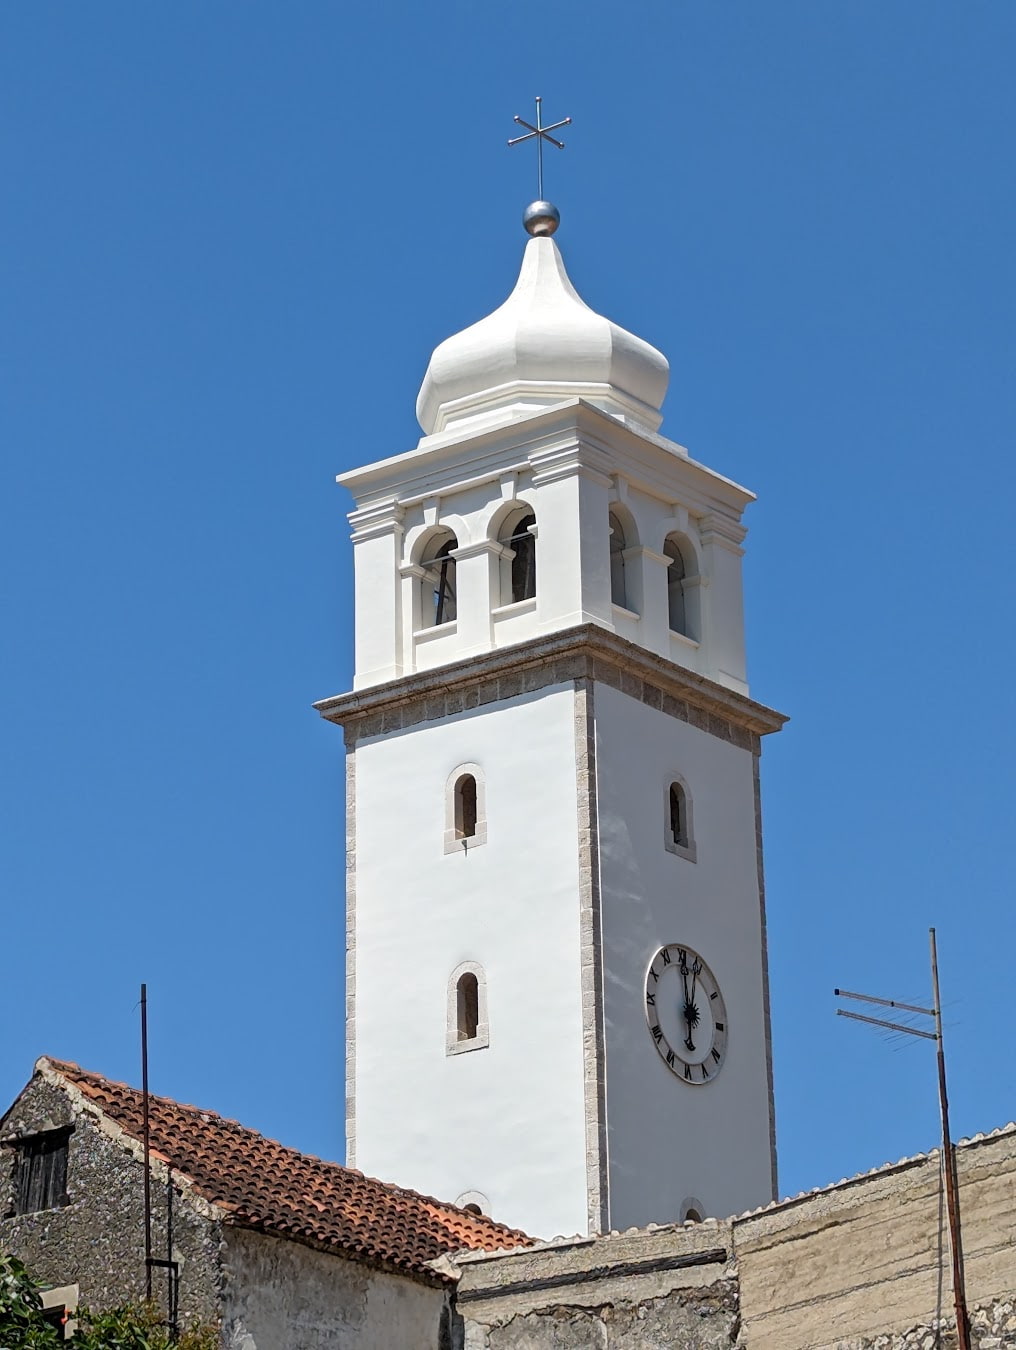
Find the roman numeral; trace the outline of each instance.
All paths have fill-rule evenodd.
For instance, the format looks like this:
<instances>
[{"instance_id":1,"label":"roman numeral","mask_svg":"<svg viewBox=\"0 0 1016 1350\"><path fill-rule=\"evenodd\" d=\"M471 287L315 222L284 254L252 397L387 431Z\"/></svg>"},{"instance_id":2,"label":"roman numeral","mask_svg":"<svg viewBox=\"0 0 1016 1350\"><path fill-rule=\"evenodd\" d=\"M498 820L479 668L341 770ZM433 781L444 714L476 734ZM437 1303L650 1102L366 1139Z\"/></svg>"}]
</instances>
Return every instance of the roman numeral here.
<instances>
[{"instance_id":1,"label":"roman numeral","mask_svg":"<svg viewBox=\"0 0 1016 1350\"><path fill-rule=\"evenodd\" d=\"M655 993L651 992L646 993L646 999L647 1005L651 1006L655 1006Z\"/></svg>"},{"instance_id":2,"label":"roman numeral","mask_svg":"<svg viewBox=\"0 0 1016 1350\"><path fill-rule=\"evenodd\" d=\"M710 994L710 1001L715 1000L718 996L718 990Z\"/></svg>"},{"instance_id":3,"label":"roman numeral","mask_svg":"<svg viewBox=\"0 0 1016 1350\"><path fill-rule=\"evenodd\" d=\"M687 1062L684 1066L684 1076L687 1081L692 1081L691 1066Z\"/></svg>"},{"instance_id":4,"label":"roman numeral","mask_svg":"<svg viewBox=\"0 0 1016 1350\"><path fill-rule=\"evenodd\" d=\"M657 1024L650 1028L655 1041L658 1043L661 1041L663 1033L661 1027Z\"/></svg>"},{"instance_id":5,"label":"roman numeral","mask_svg":"<svg viewBox=\"0 0 1016 1350\"><path fill-rule=\"evenodd\" d=\"M675 1056L673 1050L668 1050L666 1057L666 1061L669 1067L673 1068L675 1063Z\"/></svg>"},{"instance_id":6,"label":"roman numeral","mask_svg":"<svg viewBox=\"0 0 1016 1350\"><path fill-rule=\"evenodd\" d=\"M678 948L678 954L679 964L683 965L687 965L687 953L686 949Z\"/></svg>"},{"instance_id":7,"label":"roman numeral","mask_svg":"<svg viewBox=\"0 0 1016 1350\"><path fill-rule=\"evenodd\" d=\"M709 1076L706 1064L703 1062L700 1066L702 1073L702 1080L705 1081L707 1080Z\"/></svg>"},{"instance_id":8,"label":"roman numeral","mask_svg":"<svg viewBox=\"0 0 1016 1350\"><path fill-rule=\"evenodd\" d=\"M651 967L649 972L653 978L654 982L658 983L659 975L655 969Z\"/></svg>"},{"instance_id":9,"label":"roman numeral","mask_svg":"<svg viewBox=\"0 0 1016 1350\"><path fill-rule=\"evenodd\" d=\"M671 960L668 949L664 948L662 952L662 959L665 966L670 964Z\"/></svg>"},{"instance_id":10,"label":"roman numeral","mask_svg":"<svg viewBox=\"0 0 1016 1350\"><path fill-rule=\"evenodd\" d=\"M720 1062L721 1058L720 1054L714 1046L711 1051L712 1058L718 1063Z\"/></svg>"}]
</instances>

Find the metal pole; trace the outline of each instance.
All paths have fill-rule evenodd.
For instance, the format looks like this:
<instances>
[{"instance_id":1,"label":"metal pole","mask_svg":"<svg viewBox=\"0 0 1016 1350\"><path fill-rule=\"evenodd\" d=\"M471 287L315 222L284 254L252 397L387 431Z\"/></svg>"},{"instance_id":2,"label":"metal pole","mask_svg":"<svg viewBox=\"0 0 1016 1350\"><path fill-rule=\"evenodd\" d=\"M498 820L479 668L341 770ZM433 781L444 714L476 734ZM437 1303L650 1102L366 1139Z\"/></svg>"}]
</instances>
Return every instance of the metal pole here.
<instances>
[{"instance_id":1,"label":"metal pole","mask_svg":"<svg viewBox=\"0 0 1016 1350\"><path fill-rule=\"evenodd\" d=\"M147 986L142 982L141 990L142 1093L143 1135L144 1159L144 1202L146 1301L151 1302L153 1294L152 1287L152 1226L151 1203L149 1102L148 1066L147 999Z\"/></svg>"},{"instance_id":2,"label":"metal pole","mask_svg":"<svg viewBox=\"0 0 1016 1350\"><path fill-rule=\"evenodd\" d=\"M536 138L537 142L538 160L538 199L543 201L543 165L542 156L543 136L538 134ZM536 95L536 120L538 129L542 129L542 123L541 110L542 98Z\"/></svg>"},{"instance_id":3,"label":"metal pole","mask_svg":"<svg viewBox=\"0 0 1016 1350\"><path fill-rule=\"evenodd\" d=\"M930 949L933 999L937 1042L937 1066L942 1129L942 1162L950 1238L954 1300L957 1329L957 1350L970 1350L969 1324L965 1298L957 1174L955 1166L955 1156L950 1132L937 956L936 932L933 926L930 930Z\"/></svg>"}]
</instances>

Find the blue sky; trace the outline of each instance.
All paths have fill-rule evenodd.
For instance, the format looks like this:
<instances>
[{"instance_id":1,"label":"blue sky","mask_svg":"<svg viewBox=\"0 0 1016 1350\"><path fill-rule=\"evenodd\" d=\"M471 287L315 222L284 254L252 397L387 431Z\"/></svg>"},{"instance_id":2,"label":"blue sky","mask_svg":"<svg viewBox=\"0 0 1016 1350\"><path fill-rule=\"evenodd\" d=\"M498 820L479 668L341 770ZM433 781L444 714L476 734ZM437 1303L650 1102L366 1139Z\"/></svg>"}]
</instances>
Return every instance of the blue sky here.
<instances>
[{"instance_id":1,"label":"blue sky","mask_svg":"<svg viewBox=\"0 0 1016 1350\"><path fill-rule=\"evenodd\" d=\"M564 215L558 241L586 301L661 347L673 366L663 431L754 491L746 567L752 693L793 717L762 760L781 1188L791 1193L935 1144L934 1062L923 1043L898 1047L833 1015L833 985L926 999L928 925L939 925L956 1132L990 1129L1016 1116L1011 975L1015 933L1012 834L1012 519L1016 265L1012 248L1016 7L1004 2L703 3L323 4L57 5L38 0L0 15L2 568L4 728L0 1100L11 1099L43 1052L137 1080L137 985L150 984L154 1089L207 1105L307 1151L342 1157L342 742L310 704L350 686L350 560L338 471L415 445L414 399L432 346L498 304L513 284L524 240L518 220L536 185L532 151L504 144L539 92L549 119L572 115L566 152L547 157L547 190Z\"/></svg>"}]
</instances>

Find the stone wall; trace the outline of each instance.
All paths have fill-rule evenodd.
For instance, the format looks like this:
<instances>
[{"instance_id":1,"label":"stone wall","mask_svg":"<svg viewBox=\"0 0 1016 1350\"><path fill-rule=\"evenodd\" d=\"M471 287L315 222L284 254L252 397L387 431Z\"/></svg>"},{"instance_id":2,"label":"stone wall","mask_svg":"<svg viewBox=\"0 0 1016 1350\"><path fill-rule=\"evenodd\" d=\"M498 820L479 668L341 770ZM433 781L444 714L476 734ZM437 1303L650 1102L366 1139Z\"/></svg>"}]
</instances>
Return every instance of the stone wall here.
<instances>
[{"instance_id":1,"label":"stone wall","mask_svg":"<svg viewBox=\"0 0 1016 1350\"><path fill-rule=\"evenodd\" d=\"M69 1205L11 1218L16 1151L12 1146L0 1149L0 1230L0 1249L16 1253L38 1280L55 1285L78 1285L80 1304L100 1309L145 1298L144 1173L139 1146L86 1108L76 1095L36 1075L6 1116L2 1129L3 1141L70 1125L67 1189ZM206 1207L197 1205L178 1183L172 1187L173 1252L180 1264L179 1307L181 1323L218 1318L220 1227ZM166 1255L167 1188L164 1169L158 1169L152 1186L153 1252L158 1258ZM166 1272L155 1272L154 1289L164 1310Z\"/></svg>"},{"instance_id":2,"label":"stone wall","mask_svg":"<svg viewBox=\"0 0 1016 1350\"><path fill-rule=\"evenodd\" d=\"M581 1346L643 1350L666 1346L712 1350L953 1350L955 1340L948 1242L937 1151L728 1221L647 1229L593 1239L576 1239L513 1255L461 1257L458 1299L467 1350L564 1350ZM957 1151L968 1301L975 1350L1016 1350L1016 1126L961 1144Z\"/></svg>"},{"instance_id":3,"label":"stone wall","mask_svg":"<svg viewBox=\"0 0 1016 1350\"><path fill-rule=\"evenodd\" d=\"M430 1287L301 1246L230 1226L225 1231L224 1265L223 1344L226 1350L354 1350L450 1350L448 1294L442 1288Z\"/></svg>"}]
</instances>

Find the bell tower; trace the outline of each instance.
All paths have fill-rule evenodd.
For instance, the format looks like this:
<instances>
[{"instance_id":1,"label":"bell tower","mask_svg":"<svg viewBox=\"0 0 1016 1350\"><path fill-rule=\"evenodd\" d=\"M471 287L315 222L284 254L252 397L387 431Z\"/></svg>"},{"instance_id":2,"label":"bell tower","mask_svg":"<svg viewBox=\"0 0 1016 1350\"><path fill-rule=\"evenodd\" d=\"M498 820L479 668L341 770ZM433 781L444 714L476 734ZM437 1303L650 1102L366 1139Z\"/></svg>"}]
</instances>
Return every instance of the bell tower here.
<instances>
[{"instance_id":1,"label":"bell tower","mask_svg":"<svg viewBox=\"0 0 1016 1350\"><path fill-rule=\"evenodd\" d=\"M746 491L658 433L670 370L661 352L591 310L573 289L554 238L558 213L544 202L527 211L528 239L516 288L495 312L436 347L416 403L423 435L415 449L346 473L338 480L351 494L355 576L355 688L316 705L322 716L344 727L347 753L347 1136L349 1163L372 1175L483 1210L541 1237L740 1212L775 1198L776 1174L758 770L761 740L785 720L747 695L741 581Z\"/></svg>"}]
</instances>

